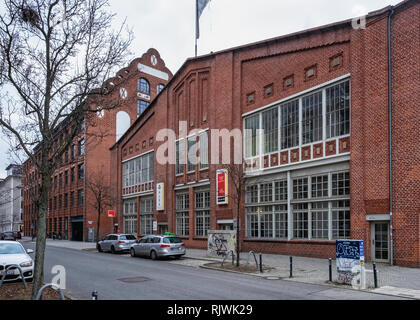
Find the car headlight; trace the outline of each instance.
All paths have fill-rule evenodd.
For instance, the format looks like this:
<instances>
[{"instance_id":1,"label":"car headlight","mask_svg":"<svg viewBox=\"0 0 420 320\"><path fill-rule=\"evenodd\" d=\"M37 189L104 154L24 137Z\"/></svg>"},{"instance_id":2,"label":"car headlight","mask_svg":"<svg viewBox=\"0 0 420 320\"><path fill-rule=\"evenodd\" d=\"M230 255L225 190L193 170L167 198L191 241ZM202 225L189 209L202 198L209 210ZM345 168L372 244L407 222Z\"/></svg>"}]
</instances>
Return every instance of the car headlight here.
<instances>
[{"instance_id":1,"label":"car headlight","mask_svg":"<svg viewBox=\"0 0 420 320\"><path fill-rule=\"evenodd\" d=\"M33 263L32 261L26 261L28 262L24 262L20 264L20 267L31 267Z\"/></svg>"}]
</instances>

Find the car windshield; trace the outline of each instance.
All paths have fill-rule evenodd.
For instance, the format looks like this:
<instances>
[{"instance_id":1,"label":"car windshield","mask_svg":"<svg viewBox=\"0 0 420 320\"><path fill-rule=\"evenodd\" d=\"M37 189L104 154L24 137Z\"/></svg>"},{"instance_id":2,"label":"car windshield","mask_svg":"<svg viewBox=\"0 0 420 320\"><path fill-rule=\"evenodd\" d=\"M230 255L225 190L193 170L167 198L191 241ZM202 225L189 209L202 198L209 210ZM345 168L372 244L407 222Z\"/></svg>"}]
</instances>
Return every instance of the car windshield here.
<instances>
[{"instance_id":1,"label":"car windshield","mask_svg":"<svg viewBox=\"0 0 420 320\"><path fill-rule=\"evenodd\" d=\"M5 232L4 235L8 235L9 236L13 235L13 232Z\"/></svg>"},{"instance_id":2,"label":"car windshield","mask_svg":"<svg viewBox=\"0 0 420 320\"><path fill-rule=\"evenodd\" d=\"M20 254L25 253L24 249L23 248L20 244L2 243L0 243L0 254Z\"/></svg>"},{"instance_id":3,"label":"car windshield","mask_svg":"<svg viewBox=\"0 0 420 320\"><path fill-rule=\"evenodd\" d=\"M131 235L121 235L120 238L122 240L136 240L135 236Z\"/></svg>"},{"instance_id":4,"label":"car windshield","mask_svg":"<svg viewBox=\"0 0 420 320\"><path fill-rule=\"evenodd\" d=\"M164 243L182 243L182 240L178 237L165 237L163 240Z\"/></svg>"}]
</instances>

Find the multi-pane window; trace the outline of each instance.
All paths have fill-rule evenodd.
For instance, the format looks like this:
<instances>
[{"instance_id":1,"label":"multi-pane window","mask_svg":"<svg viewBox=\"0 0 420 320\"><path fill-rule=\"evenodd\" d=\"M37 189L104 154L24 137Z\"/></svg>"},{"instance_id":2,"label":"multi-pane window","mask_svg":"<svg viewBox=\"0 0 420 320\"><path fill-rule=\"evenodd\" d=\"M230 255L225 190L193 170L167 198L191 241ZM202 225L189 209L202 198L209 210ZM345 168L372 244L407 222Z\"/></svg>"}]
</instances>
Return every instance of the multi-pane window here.
<instances>
[{"instance_id":1,"label":"multi-pane window","mask_svg":"<svg viewBox=\"0 0 420 320\"><path fill-rule=\"evenodd\" d=\"M68 206L68 193L65 193L64 196L64 208L67 208Z\"/></svg>"},{"instance_id":2,"label":"multi-pane window","mask_svg":"<svg viewBox=\"0 0 420 320\"><path fill-rule=\"evenodd\" d=\"M280 106L281 114L281 148L284 149L290 148L299 145L299 100L294 100L284 104Z\"/></svg>"},{"instance_id":3,"label":"multi-pane window","mask_svg":"<svg viewBox=\"0 0 420 320\"><path fill-rule=\"evenodd\" d=\"M246 214L247 232L247 236L250 237L259 237L259 232L258 215L258 207L247 207L246 210Z\"/></svg>"},{"instance_id":4,"label":"multi-pane window","mask_svg":"<svg viewBox=\"0 0 420 320\"><path fill-rule=\"evenodd\" d=\"M184 148L185 140L180 140L176 142L176 174L183 174L184 172L185 157Z\"/></svg>"},{"instance_id":5,"label":"multi-pane window","mask_svg":"<svg viewBox=\"0 0 420 320\"><path fill-rule=\"evenodd\" d=\"M83 139L79 141L78 144L78 149L79 155L84 155L85 153L85 143L84 139Z\"/></svg>"},{"instance_id":6,"label":"multi-pane window","mask_svg":"<svg viewBox=\"0 0 420 320\"><path fill-rule=\"evenodd\" d=\"M138 81L138 91L144 94L150 95L150 86L148 81L144 78L140 78Z\"/></svg>"},{"instance_id":7,"label":"multi-pane window","mask_svg":"<svg viewBox=\"0 0 420 320\"><path fill-rule=\"evenodd\" d=\"M73 143L71 146L71 159L73 160L75 159L76 147Z\"/></svg>"},{"instance_id":8,"label":"multi-pane window","mask_svg":"<svg viewBox=\"0 0 420 320\"><path fill-rule=\"evenodd\" d=\"M275 231L274 237L277 238L287 238L288 234L288 213L287 204L282 204L280 205L275 205L274 208L274 233Z\"/></svg>"},{"instance_id":9,"label":"multi-pane window","mask_svg":"<svg viewBox=\"0 0 420 320\"><path fill-rule=\"evenodd\" d=\"M154 152L150 152L134 159L127 161L123 163L123 187L130 187L136 185L142 184L154 181Z\"/></svg>"},{"instance_id":10,"label":"multi-pane window","mask_svg":"<svg viewBox=\"0 0 420 320\"><path fill-rule=\"evenodd\" d=\"M209 167L209 161L208 142L208 132L206 131L198 135L199 143L199 169L205 169Z\"/></svg>"},{"instance_id":11,"label":"multi-pane window","mask_svg":"<svg viewBox=\"0 0 420 320\"><path fill-rule=\"evenodd\" d=\"M328 202L316 202L312 204L311 212L312 224L312 239L328 239Z\"/></svg>"},{"instance_id":12,"label":"multi-pane window","mask_svg":"<svg viewBox=\"0 0 420 320\"><path fill-rule=\"evenodd\" d=\"M177 235L184 236L188 236L189 234L189 195L186 193L182 194L177 194L176 197L176 231Z\"/></svg>"},{"instance_id":13,"label":"multi-pane window","mask_svg":"<svg viewBox=\"0 0 420 320\"><path fill-rule=\"evenodd\" d=\"M260 202L271 202L272 200L272 196L273 188L272 183L263 183L265 184L260 184Z\"/></svg>"},{"instance_id":14,"label":"multi-pane window","mask_svg":"<svg viewBox=\"0 0 420 320\"><path fill-rule=\"evenodd\" d=\"M350 129L350 81L348 80L333 86L326 89L326 124L327 138L329 138L344 135L349 133Z\"/></svg>"},{"instance_id":15,"label":"multi-pane window","mask_svg":"<svg viewBox=\"0 0 420 320\"><path fill-rule=\"evenodd\" d=\"M275 194L274 201L286 201L288 198L288 194L287 181L285 178L284 180L276 181L275 184Z\"/></svg>"},{"instance_id":16,"label":"multi-pane window","mask_svg":"<svg viewBox=\"0 0 420 320\"><path fill-rule=\"evenodd\" d=\"M324 175L320 176L313 176L311 179L311 188L312 188L311 192L312 198L327 197L328 197L328 175Z\"/></svg>"},{"instance_id":17,"label":"multi-pane window","mask_svg":"<svg viewBox=\"0 0 420 320\"><path fill-rule=\"evenodd\" d=\"M62 207L62 195L59 195L59 209L63 208Z\"/></svg>"},{"instance_id":18,"label":"multi-pane window","mask_svg":"<svg viewBox=\"0 0 420 320\"><path fill-rule=\"evenodd\" d=\"M153 197L142 197L140 201L140 234L145 235L154 233L153 232Z\"/></svg>"},{"instance_id":19,"label":"multi-pane window","mask_svg":"<svg viewBox=\"0 0 420 320\"><path fill-rule=\"evenodd\" d=\"M75 167L72 167L70 172L71 180L70 178L71 182L73 182L75 181Z\"/></svg>"},{"instance_id":20,"label":"multi-pane window","mask_svg":"<svg viewBox=\"0 0 420 320\"><path fill-rule=\"evenodd\" d=\"M322 92L318 92L302 98L302 143L305 144L317 141L322 140L322 131L323 127L322 120Z\"/></svg>"},{"instance_id":21,"label":"multi-pane window","mask_svg":"<svg viewBox=\"0 0 420 320\"><path fill-rule=\"evenodd\" d=\"M262 129L264 130L263 143L263 150L264 154L273 152L278 151L278 108L273 109L269 110L262 113Z\"/></svg>"},{"instance_id":22,"label":"multi-pane window","mask_svg":"<svg viewBox=\"0 0 420 320\"><path fill-rule=\"evenodd\" d=\"M197 162L196 157L196 136L191 136L193 137L188 137L187 141L188 145L187 162L187 172L195 171L195 166Z\"/></svg>"},{"instance_id":23,"label":"multi-pane window","mask_svg":"<svg viewBox=\"0 0 420 320\"><path fill-rule=\"evenodd\" d=\"M79 206L83 206L84 204L84 191L85 190L82 189L78 190L78 204Z\"/></svg>"},{"instance_id":24,"label":"multi-pane window","mask_svg":"<svg viewBox=\"0 0 420 320\"><path fill-rule=\"evenodd\" d=\"M245 157L251 157L255 156L259 154L259 139L258 132L260 127L259 122L259 116L258 114L256 115L245 119L245 130L244 134L245 138Z\"/></svg>"},{"instance_id":25,"label":"multi-pane window","mask_svg":"<svg viewBox=\"0 0 420 320\"><path fill-rule=\"evenodd\" d=\"M64 174L64 184L67 185L68 185L68 170L66 170Z\"/></svg>"},{"instance_id":26,"label":"multi-pane window","mask_svg":"<svg viewBox=\"0 0 420 320\"><path fill-rule=\"evenodd\" d=\"M138 100L137 107L137 114L139 115L143 113L150 104L150 103L143 100Z\"/></svg>"},{"instance_id":27,"label":"multi-pane window","mask_svg":"<svg viewBox=\"0 0 420 320\"><path fill-rule=\"evenodd\" d=\"M260 216L260 237L263 238L272 238L273 236L273 217L272 206L263 206L259 208L261 208Z\"/></svg>"},{"instance_id":28,"label":"multi-pane window","mask_svg":"<svg viewBox=\"0 0 420 320\"><path fill-rule=\"evenodd\" d=\"M80 180L84 179L84 164L82 163L83 164L79 164L78 167L78 179Z\"/></svg>"},{"instance_id":29,"label":"multi-pane window","mask_svg":"<svg viewBox=\"0 0 420 320\"><path fill-rule=\"evenodd\" d=\"M74 191L71 191L70 196L70 206L73 207L74 207L75 202Z\"/></svg>"},{"instance_id":30,"label":"multi-pane window","mask_svg":"<svg viewBox=\"0 0 420 320\"><path fill-rule=\"evenodd\" d=\"M251 185L246 187L246 203L257 203L258 201L258 185Z\"/></svg>"},{"instance_id":31,"label":"multi-pane window","mask_svg":"<svg viewBox=\"0 0 420 320\"><path fill-rule=\"evenodd\" d=\"M210 193L207 189L206 191L196 191L195 194L195 235L201 237L206 237L210 228Z\"/></svg>"},{"instance_id":32,"label":"multi-pane window","mask_svg":"<svg viewBox=\"0 0 420 320\"><path fill-rule=\"evenodd\" d=\"M293 204L293 237L299 239L307 239L308 237L308 203L299 203L297 204Z\"/></svg>"},{"instance_id":33,"label":"multi-pane window","mask_svg":"<svg viewBox=\"0 0 420 320\"><path fill-rule=\"evenodd\" d=\"M303 177L305 178L297 178L293 180L293 199L304 199L308 198L308 177Z\"/></svg>"},{"instance_id":34,"label":"multi-pane window","mask_svg":"<svg viewBox=\"0 0 420 320\"><path fill-rule=\"evenodd\" d=\"M59 175L59 187L61 188L63 184L63 175L61 172Z\"/></svg>"},{"instance_id":35,"label":"multi-pane window","mask_svg":"<svg viewBox=\"0 0 420 320\"><path fill-rule=\"evenodd\" d=\"M349 172L347 171L345 172L333 173L332 176L332 195L335 196L349 195L350 193L350 183Z\"/></svg>"},{"instance_id":36,"label":"multi-pane window","mask_svg":"<svg viewBox=\"0 0 420 320\"><path fill-rule=\"evenodd\" d=\"M131 199L129 200L125 200L123 205L124 227L124 232L130 234L137 234L137 200L135 199Z\"/></svg>"},{"instance_id":37,"label":"multi-pane window","mask_svg":"<svg viewBox=\"0 0 420 320\"><path fill-rule=\"evenodd\" d=\"M158 84L157 89L157 94L158 94L164 89L165 85L163 84Z\"/></svg>"},{"instance_id":38,"label":"multi-pane window","mask_svg":"<svg viewBox=\"0 0 420 320\"><path fill-rule=\"evenodd\" d=\"M342 200L340 201L332 201L332 239L344 239L350 237L350 200Z\"/></svg>"}]
</instances>

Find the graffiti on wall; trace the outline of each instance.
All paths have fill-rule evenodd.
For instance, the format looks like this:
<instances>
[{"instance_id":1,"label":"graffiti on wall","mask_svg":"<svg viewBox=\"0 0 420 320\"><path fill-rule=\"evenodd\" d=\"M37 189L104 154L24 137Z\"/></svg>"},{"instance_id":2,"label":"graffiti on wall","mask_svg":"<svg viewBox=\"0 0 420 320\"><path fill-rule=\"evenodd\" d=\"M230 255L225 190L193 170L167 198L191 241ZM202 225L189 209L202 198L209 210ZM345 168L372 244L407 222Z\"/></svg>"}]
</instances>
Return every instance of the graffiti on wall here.
<instances>
[{"instance_id":1,"label":"graffiti on wall","mask_svg":"<svg viewBox=\"0 0 420 320\"><path fill-rule=\"evenodd\" d=\"M236 239L236 232L227 230L209 230L208 235L208 252L207 252L209 256L219 256L227 254L231 251L235 251Z\"/></svg>"}]
</instances>

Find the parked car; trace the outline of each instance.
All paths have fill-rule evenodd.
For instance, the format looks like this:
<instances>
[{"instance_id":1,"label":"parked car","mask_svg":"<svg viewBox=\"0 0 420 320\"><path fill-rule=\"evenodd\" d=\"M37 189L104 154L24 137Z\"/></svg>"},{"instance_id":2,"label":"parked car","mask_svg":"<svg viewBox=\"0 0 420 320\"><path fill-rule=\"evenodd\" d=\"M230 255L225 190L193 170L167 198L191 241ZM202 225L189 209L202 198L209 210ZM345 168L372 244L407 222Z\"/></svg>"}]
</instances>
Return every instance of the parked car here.
<instances>
[{"instance_id":1,"label":"parked car","mask_svg":"<svg viewBox=\"0 0 420 320\"><path fill-rule=\"evenodd\" d=\"M16 240L17 239L22 239L22 236L20 231L14 231L13 234Z\"/></svg>"},{"instance_id":2,"label":"parked car","mask_svg":"<svg viewBox=\"0 0 420 320\"><path fill-rule=\"evenodd\" d=\"M126 251L129 251L130 249L131 244L135 243L136 239L135 235L129 234L109 234L103 239L97 242L97 249L99 252L108 251L114 253Z\"/></svg>"},{"instance_id":3,"label":"parked car","mask_svg":"<svg viewBox=\"0 0 420 320\"><path fill-rule=\"evenodd\" d=\"M162 235L150 235L146 236L132 244L130 249L130 253L132 257L139 256L145 256L149 257L154 260L155 260L161 257L171 257L179 258L183 256L186 252L185 245L181 238L176 236Z\"/></svg>"},{"instance_id":4,"label":"parked car","mask_svg":"<svg viewBox=\"0 0 420 320\"><path fill-rule=\"evenodd\" d=\"M0 237L1 240L12 240L16 241L16 238L13 232L3 232Z\"/></svg>"},{"instance_id":5,"label":"parked car","mask_svg":"<svg viewBox=\"0 0 420 320\"><path fill-rule=\"evenodd\" d=\"M15 264L20 266L22 270L23 275L25 279L31 281L33 278L33 271L34 265L33 260L28 254L35 252L30 249L25 250L23 246L19 242L13 241L2 241L0 244L0 277L3 277L5 272L6 273L4 281L13 281L17 280L22 279L18 268L12 268L7 270L8 267Z\"/></svg>"}]
</instances>

